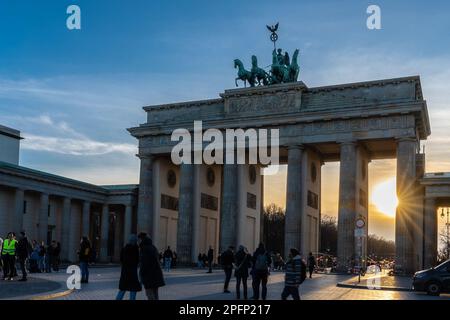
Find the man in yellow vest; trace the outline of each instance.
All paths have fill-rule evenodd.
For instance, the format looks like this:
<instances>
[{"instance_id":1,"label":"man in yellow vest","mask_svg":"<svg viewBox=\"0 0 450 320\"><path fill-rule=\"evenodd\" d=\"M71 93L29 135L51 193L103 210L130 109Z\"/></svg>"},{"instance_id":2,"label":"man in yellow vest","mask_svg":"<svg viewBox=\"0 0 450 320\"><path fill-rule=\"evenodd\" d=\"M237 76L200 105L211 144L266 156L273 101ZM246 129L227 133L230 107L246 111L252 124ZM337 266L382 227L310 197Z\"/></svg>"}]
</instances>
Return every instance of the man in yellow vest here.
<instances>
[{"instance_id":1,"label":"man in yellow vest","mask_svg":"<svg viewBox=\"0 0 450 320\"><path fill-rule=\"evenodd\" d=\"M4 266L3 265L4 276L4 280L13 280L15 267L15 263L16 247L17 243L15 235L12 231L8 235L7 239L5 239L2 246L2 250L1 254Z\"/></svg>"}]
</instances>

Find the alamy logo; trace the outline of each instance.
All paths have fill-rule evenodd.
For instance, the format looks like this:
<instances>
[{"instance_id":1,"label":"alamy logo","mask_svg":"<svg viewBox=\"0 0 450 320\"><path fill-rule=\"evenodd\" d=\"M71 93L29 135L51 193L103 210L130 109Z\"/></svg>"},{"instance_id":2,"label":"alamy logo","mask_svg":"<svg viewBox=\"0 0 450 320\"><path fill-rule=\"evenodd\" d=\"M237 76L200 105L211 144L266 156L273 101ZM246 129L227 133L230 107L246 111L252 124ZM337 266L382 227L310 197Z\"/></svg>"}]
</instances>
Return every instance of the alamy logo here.
<instances>
[{"instance_id":1,"label":"alamy logo","mask_svg":"<svg viewBox=\"0 0 450 320\"><path fill-rule=\"evenodd\" d=\"M81 28L81 10L79 6L77 5L71 5L67 8L66 13L71 15L66 19L66 25L69 30L80 30Z\"/></svg>"},{"instance_id":2,"label":"alamy logo","mask_svg":"<svg viewBox=\"0 0 450 320\"><path fill-rule=\"evenodd\" d=\"M373 276L367 279L367 288L371 290L380 290L381 288L381 282L382 272L380 267L376 265L371 265L367 267L367 269L366 273L369 274L373 274Z\"/></svg>"},{"instance_id":3,"label":"alamy logo","mask_svg":"<svg viewBox=\"0 0 450 320\"><path fill-rule=\"evenodd\" d=\"M81 289L81 270L79 266L75 265L71 265L67 268L66 272L67 274L71 274L68 278L66 282L67 288L71 290L74 289Z\"/></svg>"},{"instance_id":4,"label":"alamy logo","mask_svg":"<svg viewBox=\"0 0 450 320\"><path fill-rule=\"evenodd\" d=\"M272 175L278 173L279 157L279 129L255 129L251 128L247 129L225 129L225 142L223 131L213 128L208 129L203 132L203 128L202 121L194 121L193 139L191 132L187 129L177 129L172 132L171 141L179 141L172 149L171 156L172 162L177 165L184 164L260 164L264 166L271 165L264 170L264 175Z\"/></svg>"},{"instance_id":5,"label":"alamy logo","mask_svg":"<svg viewBox=\"0 0 450 320\"><path fill-rule=\"evenodd\" d=\"M367 18L366 24L368 29L371 30L380 30L381 28L381 10L379 6L377 5L369 5L367 9L366 13L371 15Z\"/></svg>"}]
</instances>

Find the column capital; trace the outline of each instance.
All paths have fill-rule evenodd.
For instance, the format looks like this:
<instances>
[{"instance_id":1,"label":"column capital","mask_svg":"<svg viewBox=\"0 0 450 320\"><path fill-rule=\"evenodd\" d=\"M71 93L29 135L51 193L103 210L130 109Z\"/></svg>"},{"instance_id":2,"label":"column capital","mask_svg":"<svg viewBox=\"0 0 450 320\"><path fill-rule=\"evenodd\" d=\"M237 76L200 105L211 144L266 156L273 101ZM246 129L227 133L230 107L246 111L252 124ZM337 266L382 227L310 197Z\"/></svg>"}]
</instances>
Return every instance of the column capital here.
<instances>
[{"instance_id":1,"label":"column capital","mask_svg":"<svg viewBox=\"0 0 450 320\"><path fill-rule=\"evenodd\" d=\"M289 144L291 145L287 145L287 149L289 150L294 149L304 150L305 146L302 144Z\"/></svg>"},{"instance_id":2,"label":"column capital","mask_svg":"<svg viewBox=\"0 0 450 320\"><path fill-rule=\"evenodd\" d=\"M150 153L140 153L135 155L141 160L153 160L154 156L154 154Z\"/></svg>"},{"instance_id":3,"label":"column capital","mask_svg":"<svg viewBox=\"0 0 450 320\"><path fill-rule=\"evenodd\" d=\"M347 140L340 140L336 142L342 146L343 145L357 145L358 141L356 140L351 139Z\"/></svg>"}]
</instances>

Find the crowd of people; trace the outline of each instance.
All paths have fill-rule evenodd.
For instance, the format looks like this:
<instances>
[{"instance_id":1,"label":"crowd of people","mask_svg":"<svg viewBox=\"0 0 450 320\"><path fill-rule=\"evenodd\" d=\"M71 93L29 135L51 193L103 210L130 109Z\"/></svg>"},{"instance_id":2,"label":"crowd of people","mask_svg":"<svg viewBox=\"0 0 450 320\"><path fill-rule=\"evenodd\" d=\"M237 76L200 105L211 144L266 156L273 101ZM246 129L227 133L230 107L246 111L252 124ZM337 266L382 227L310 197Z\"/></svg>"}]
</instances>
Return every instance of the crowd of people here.
<instances>
[{"instance_id":1,"label":"crowd of people","mask_svg":"<svg viewBox=\"0 0 450 320\"><path fill-rule=\"evenodd\" d=\"M300 300L299 290L299 286L306 279L308 266L309 265L310 278L311 277L316 264L314 256L310 253L308 259L308 264L302 258L298 250L294 248L290 249L289 256L286 262L283 261L280 255L274 255L268 252L262 242L253 254L250 254L244 246L239 246L238 250L234 253L234 247L229 247L220 257L220 262L223 268L225 274L224 293L230 293L229 289L229 285L234 269L234 273L236 280L236 298L241 299L241 286L244 299L248 299L247 279L251 276L252 282L253 295L251 299L257 300L261 299L266 301L267 295L267 285L271 270L285 270L285 286L280 298L284 300L291 296L295 300ZM273 255L277 260L274 264Z\"/></svg>"},{"instance_id":2,"label":"crowd of people","mask_svg":"<svg viewBox=\"0 0 450 320\"><path fill-rule=\"evenodd\" d=\"M31 243L23 230L17 239L15 232L9 232L4 240L0 238L0 246L1 256L0 265L3 271L3 280L14 280L14 278L18 276L16 265L17 261L19 263L22 277L18 281L27 281L27 277L28 273L50 273L53 271L59 271L61 247L59 242L53 241L47 246L43 241L39 243L34 239Z\"/></svg>"},{"instance_id":3,"label":"crowd of people","mask_svg":"<svg viewBox=\"0 0 450 320\"><path fill-rule=\"evenodd\" d=\"M285 270L285 288L281 294L282 300L290 296L294 299L300 299L299 286L306 278L308 268L310 278L316 266L315 257L310 253L306 262L300 255L298 249L292 248L286 261L282 259L281 255L268 252L262 242L253 254L250 254L244 246L240 246L236 252L230 247L218 256L217 260L225 272L224 293L230 293L229 285L233 272L236 279L236 298L241 299L241 287L243 299L248 299L248 292L247 281L250 276L252 280L251 285L253 292L251 299L267 299L267 283L272 270ZM159 288L165 285L162 268L168 273L176 265L177 255L169 246L164 252L159 252L145 232L138 235L131 235L120 254L121 270L117 300L122 300L128 291L131 300L136 299L137 293L144 290L148 300L157 300L159 296ZM28 272L58 272L60 268L60 262L61 246L56 240L47 245L43 242L30 241L23 230L17 240L15 233L10 232L4 240L0 238L1 258L1 264L4 280L13 280L18 276L16 262L20 265L21 277L18 281L26 281ZM81 283L89 283L89 266L92 260L94 250L88 238L84 236L81 240L77 254L81 273ZM207 253L198 255L198 268L208 268L207 273L212 273L214 260L214 249L210 246Z\"/></svg>"}]
</instances>

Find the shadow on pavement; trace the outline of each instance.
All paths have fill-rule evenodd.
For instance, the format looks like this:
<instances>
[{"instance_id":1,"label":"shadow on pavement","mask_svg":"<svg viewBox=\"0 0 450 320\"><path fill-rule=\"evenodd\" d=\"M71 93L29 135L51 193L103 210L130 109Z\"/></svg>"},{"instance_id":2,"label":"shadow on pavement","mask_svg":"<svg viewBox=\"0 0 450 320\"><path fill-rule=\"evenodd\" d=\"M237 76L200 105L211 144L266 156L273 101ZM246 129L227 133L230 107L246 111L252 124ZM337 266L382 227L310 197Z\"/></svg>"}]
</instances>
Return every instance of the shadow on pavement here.
<instances>
[{"instance_id":1,"label":"shadow on pavement","mask_svg":"<svg viewBox=\"0 0 450 320\"><path fill-rule=\"evenodd\" d=\"M15 297L21 298L20 297L33 295L57 290L62 288L62 284L57 282L29 277L27 282L20 282L16 280L12 281L8 281L0 280L0 299L12 299Z\"/></svg>"}]
</instances>

